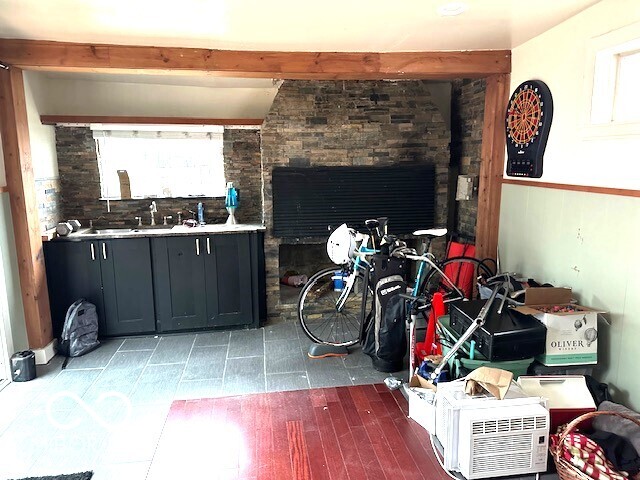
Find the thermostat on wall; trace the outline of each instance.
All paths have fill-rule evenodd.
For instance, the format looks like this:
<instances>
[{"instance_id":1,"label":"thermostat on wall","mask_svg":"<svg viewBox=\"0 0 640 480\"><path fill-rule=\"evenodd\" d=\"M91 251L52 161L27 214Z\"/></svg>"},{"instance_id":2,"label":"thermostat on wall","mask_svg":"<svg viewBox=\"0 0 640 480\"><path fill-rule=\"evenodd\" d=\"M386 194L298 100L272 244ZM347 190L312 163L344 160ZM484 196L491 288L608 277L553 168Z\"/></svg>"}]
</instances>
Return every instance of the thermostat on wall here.
<instances>
[{"instance_id":1,"label":"thermostat on wall","mask_svg":"<svg viewBox=\"0 0 640 480\"><path fill-rule=\"evenodd\" d=\"M475 180L478 177L470 175L459 175L458 177L456 195L456 200L470 200L473 196L476 189Z\"/></svg>"}]
</instances>

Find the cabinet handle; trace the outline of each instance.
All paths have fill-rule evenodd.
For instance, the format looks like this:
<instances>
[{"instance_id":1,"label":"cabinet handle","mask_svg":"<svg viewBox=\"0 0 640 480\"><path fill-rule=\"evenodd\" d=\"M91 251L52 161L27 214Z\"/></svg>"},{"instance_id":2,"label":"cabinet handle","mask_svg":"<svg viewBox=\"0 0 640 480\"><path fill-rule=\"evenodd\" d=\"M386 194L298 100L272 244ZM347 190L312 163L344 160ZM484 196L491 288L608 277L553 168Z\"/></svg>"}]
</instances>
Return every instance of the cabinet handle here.
<instances>
[{"instance_id":1,"label":"cabinet handle","mask_svg":"<svg viewBox=\"0 0 640 480\"><path fill-rule=\"evenodd\" d=\"M102 249L103 259L105 260L107 259L106 244L107 243L103 243L102 245Z\"/></svg>"},{"instance_id":2,"label":"cabinet handle","mask_svg":"<svg viewBox=\"0 0 640 480\"><path fill-rule=\"evenodd\" d=\"M95 247L93 243L90 243L91 258L93 262L96 258L95 255Z\"/></svg>"},{"instance_id":3,"label":"cabinet handle","mask_svg":"<svg viewBox=\"0 0 640 480\"><path fill-rule=\"evenodd\" d=\"M208 236L206 239L207 253L209 256L211 252L210 245L210 238Z\"/></svg>"},{"instance_id":4,"label":"cabinet handle","mask_svg":"<svg viewBox=\"0 0 640 480\"><path fill-rule=\"evenodd\" d=\"M196 251L196 255L200 256L200 245L199 238L196 238L195 241Z\"/></svg>"}]
</instances>

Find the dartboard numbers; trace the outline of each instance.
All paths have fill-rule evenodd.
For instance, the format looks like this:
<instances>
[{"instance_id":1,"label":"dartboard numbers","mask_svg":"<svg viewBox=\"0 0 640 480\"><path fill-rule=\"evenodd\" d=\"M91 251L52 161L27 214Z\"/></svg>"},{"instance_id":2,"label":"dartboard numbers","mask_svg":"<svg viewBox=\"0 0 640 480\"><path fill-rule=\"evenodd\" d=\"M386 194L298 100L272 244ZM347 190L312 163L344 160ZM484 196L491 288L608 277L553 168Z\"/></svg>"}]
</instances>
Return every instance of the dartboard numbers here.
<instances>
[{"instance_id":1,"label":"dartboard numbers","mask_svg":"<svg viewBox=\"0 0 640 480\"><path fill-rule=\"evenodd\" d=\"M526 176L539 178L542 174L542 159L551 122L553 110L551 94L547 86L543 82L531 80L523 83L514 91L509 101L505 118L506 122L507 148L508 157L507 166L507 174L511 176Z\"/></svg>"}]
</instances>

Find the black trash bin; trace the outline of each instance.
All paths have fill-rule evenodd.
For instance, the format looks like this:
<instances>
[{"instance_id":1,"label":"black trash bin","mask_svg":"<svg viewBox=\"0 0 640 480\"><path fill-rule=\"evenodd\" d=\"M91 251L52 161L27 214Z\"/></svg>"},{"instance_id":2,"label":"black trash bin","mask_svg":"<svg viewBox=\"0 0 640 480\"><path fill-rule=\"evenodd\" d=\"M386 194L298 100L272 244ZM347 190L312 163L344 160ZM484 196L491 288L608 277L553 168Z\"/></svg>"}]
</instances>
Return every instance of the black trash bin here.
<instances>
[{"instance_id":1,"label":"black trash bin","mask_svg":"<svg viewBox=\"0 0 640 480\"><path fill-rule=\"evenodd\" d=\"M36 377L35 356L34 352L27 350L25 351L17 352L10 358L11 372L13 381L18 382L24 382L32 380Z\"/></svg>"}]
</instances>

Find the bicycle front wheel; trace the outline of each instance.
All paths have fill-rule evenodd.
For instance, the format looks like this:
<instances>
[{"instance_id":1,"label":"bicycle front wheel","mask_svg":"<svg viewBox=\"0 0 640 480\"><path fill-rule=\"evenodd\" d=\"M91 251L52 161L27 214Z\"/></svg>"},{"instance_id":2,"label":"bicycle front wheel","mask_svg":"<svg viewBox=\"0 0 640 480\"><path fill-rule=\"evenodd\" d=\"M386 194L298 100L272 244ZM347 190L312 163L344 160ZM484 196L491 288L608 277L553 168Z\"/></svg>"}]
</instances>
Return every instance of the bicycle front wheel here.
<instances>
[{"instance_id":1,"label":"bicycle front wheel","mask_svg":"<svg viewBox=\"0 0 640 480\"><path fill-rule=\"evenodd\" d=\"M491 277L492 273L489 267L484 263L473 257L462 257L449 258L439 265L440 271L436 269L431 270L425 280L422 291L429 300L432 298L434 293L438 292L442 293L445 302L450 302L455 300L479 298L477 286L477 280L479 276Z\"/></svg>"},{"instance_id":2,"label":"bicycle front wheel","mask_svg":"<svg viewBox=\"0 0 640 480\"><path fill-rule=\"evenodd\" d=\"M366 288L363 275L359 273L356 275L354 284L340 309L339 300L343 292L335 290L334 279L336 275L336 268L329 268L318 272L312 276L302 290L298 300L298 318L305 334L314 342L334 346L350 346L359 342L361 324L363 320L363 296L365 303L369 297L365 292Z\"/></svg>"}]
</instances>

